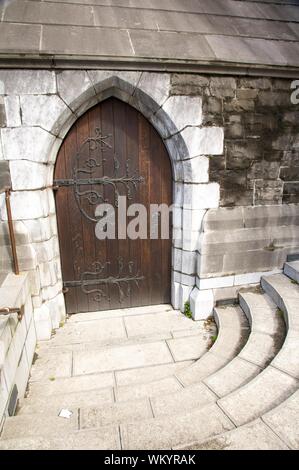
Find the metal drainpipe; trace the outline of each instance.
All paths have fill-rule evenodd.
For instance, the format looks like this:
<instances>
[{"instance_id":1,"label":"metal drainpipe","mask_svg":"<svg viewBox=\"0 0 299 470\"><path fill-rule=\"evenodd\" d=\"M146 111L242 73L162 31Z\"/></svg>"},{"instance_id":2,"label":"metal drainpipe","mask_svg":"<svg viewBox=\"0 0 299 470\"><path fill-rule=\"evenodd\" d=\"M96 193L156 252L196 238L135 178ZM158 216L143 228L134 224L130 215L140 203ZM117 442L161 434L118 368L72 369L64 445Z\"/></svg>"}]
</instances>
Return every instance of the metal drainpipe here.
<instances>
[{"instance_id":1,"label":"metal drainpipe","mask_svg":"<svg viewBox=\"0 0 299 470\"><path fill-rule=\"evenodd\" d=\"M10 241L12 252L14 268L15 275L19 275L19 267L16 248L16 244L12 217L10 199L11 188L7 187L6 189L5 187L5 196L6 206L8 221L9 231Z\"/></svg>"}]
</instances>

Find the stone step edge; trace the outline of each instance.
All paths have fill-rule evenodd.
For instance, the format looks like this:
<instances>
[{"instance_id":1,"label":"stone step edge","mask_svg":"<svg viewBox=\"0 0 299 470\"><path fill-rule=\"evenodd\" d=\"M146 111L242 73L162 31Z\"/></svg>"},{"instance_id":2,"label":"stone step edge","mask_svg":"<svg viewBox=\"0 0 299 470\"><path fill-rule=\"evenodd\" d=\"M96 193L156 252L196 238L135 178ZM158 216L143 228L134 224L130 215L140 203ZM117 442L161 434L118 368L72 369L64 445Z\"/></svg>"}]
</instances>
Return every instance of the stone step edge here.
<instances>
[{"instance_id":1,"label":"stone step edge","mask_svg":"<svg viewBox=\"0 0 299 470\"><path fill-rule=\"evenodd\" d=\"M184 373L183 372L195 366L198 366L200 362L203 362L208 354L212 354L217 357L223 358L223 355L216 350L219 348L219 338L221 334L221 331L229 331L234 328L225 327L221 328L221 321L219 317L219 313L217 308L214 308L213 311L214 319L218 329L217 332L217 336L215 341L207 352L192 364L191 364L180 372ZM206 376L202 378L200 382L202 382L211 375L215 373L220 370L235 358L226 360L223 365ZM180 382L185 388L192 385L185 385L181 379L178 371L175 375ZM248 339L247 339L243 346L244 347L247 343ZM233 305L234 308L238 305Z\"/></svg>"},{"instance_id":2,"label":"stone step edge","mask_svg":"<svg viewBox=\"0 0 299 470\"><path fill-rule=\"evenodd\" d=\"M214 393L215 397L215 400L214 404L216 404L230 421L233 422L232 418L231 418L221 406L221 401L224 397L217 399L216 395ZM212 405L212 403L211 403L201 407L195 407L191 410L186 412L187 411L183 411L182 414L190 415L195 410L199 409L202 410ZM142 421L149 422L153 422L153 420L157 420L165 418L166 419L168 415L164 415L162 416L154 417L141 420ZM140 422L140 420L135 421L135 419L133 422L128 419L128 420L117 424L119 425L137 422ZM281 405L282 403L292 396L291 394L289 397L284 399L280 404L274 406L276 407L270 408L266 411L268 413L274 408ZM243 386L236 390L239 390L243 388L246 388L253 381L250 381L250 382ZM253 379L254 382L261 374L263 374L267 369L266 367L263 372ZM86 407L78 407L71 411L76 411ZM34 413L30 414L30 413L21 416L29 416L28 420L32 414L37 415ZM87 408L99 408L101 407L91 406ZM101 427L90 428L93 429L100 429L103 427L99 426ZM116 403L106 404L108 405L115 405ZM234 392L231 392L227 395L229 395L236 392L235 390ZM133 399L132 402L134 406L135 401ZM179 394L182 390L179 391L175 394ZM177 413L178 416L181 416L181 413ZM17 416L13 417L12 418L13 419L19 417ZM238 427L238 426L234 423L234 427ZM213 393L210 389L208 390L212 393ZM208 388L204 383L203 385ZM192 389L192 386L188 387ZM146 401L146 398L144 398L144 401ZM128 404L131 401L127 401ZM117 402L120 403L125 403L123 402ZM6 418L9 420L11 418ZM170 395L173 397L173 394ZM150 397L147 398L150 400ZM269 366L267 367L271 367L273 366ZM43 416L47 416L47 414L45 415Z\"/></svg>"},{"instance_id":3,"label":"stone step edge","mask_svg":"<svg viewBox=\"0 0 299 470\"><path fill-rule=\"evenodd\" d=\"M292 280L296 283L297 282L298 284L299 280L299 261L296 262L298 265L298 270L297 267L293 265L294 262L286 262L284 265L283 273Z\"/></svg>"},{"instance_id":4,"label":"stone step edge","mask_svg":"<svg viewBox=\"0 0 299 470\"><path fill-rule=\"evenodd\" d=\"M284 301L283 295L281 293L277 288L272 285L271 280L274 276L263 276L261 279L261 285L263 289L265 292L283 313L284 318L286 325L287 331L292 328L292 324L291 317L289 313L288 309ZM278 276L282 276L284 275L280 275Z\"/></svg>"}]
</instances>

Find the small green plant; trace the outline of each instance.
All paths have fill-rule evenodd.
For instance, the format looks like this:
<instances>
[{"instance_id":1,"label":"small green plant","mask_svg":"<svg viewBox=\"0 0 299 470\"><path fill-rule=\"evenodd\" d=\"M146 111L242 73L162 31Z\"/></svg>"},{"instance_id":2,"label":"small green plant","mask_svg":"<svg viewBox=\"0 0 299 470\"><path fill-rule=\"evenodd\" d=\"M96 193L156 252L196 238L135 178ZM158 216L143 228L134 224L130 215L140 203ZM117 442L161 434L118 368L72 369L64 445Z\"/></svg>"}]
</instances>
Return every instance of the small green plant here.
<instances>
[{"instance_id":1,"label":"small green plant","mask_svg":"<svg viewBox=\"0 0 299 470\"><path fill-rule=\"evenodd\" d=\"M208 349L210 349L213 345L217 339L218 335L219 334L216 334L212 336L211 335L210 340L208 345Z\"/></svg>"},{"instance_id":2,"label":"small green plant","mask_svg":"<svg viewBox=\"0 0 299 470\"><path fill-rule=\"evenodd\" d=\"M294 279L291 279L291 283L297 285L299 285L298 281Z\"/></svg>"},{"instance_id":3,"label":"small green plant","mask_svg":"<svg viewBox=\"0 0 299 470\"><path fill-rule=\"evenodd\" d=\"M185 302L184 307L184 315L188 318L192 319L192 314L190 306L190 302L186 301L188 302Z\"/></svg>"},{"instance_id":4,"label":"small green plant","mask_svg":"<svg viewBox=\"0 0 299 470\"><path fill-rule=\"evenodd\" d=\"M50 376L49 379L50 381L54 381L57 379L53 376Z\"/></svg>"},{"instance_id":5,"label":"small green plant","mask_svg":"<svg viewBox=\"0 0 299 470\"><path fill-rule=\"evenodd\" d=\"M283 311L279 308L277 308L276 312L279 316L283 317L284 316Z\"/></svg>"}]
</instances>

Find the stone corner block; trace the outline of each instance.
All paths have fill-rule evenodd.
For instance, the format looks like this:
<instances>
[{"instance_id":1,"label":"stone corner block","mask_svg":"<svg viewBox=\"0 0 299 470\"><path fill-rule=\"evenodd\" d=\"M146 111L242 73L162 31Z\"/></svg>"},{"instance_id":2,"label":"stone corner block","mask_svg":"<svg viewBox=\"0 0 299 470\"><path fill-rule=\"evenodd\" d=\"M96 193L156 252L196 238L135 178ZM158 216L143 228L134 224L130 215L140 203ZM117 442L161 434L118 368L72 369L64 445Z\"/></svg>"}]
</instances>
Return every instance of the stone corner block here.
<instances>
[{"instance_id":1,"label":"stone corner block","mask_svg":"<svg viewBox=\"0 0 299 470\"><path fill-rule=\"evenodd\" d=\"M66 70L57 72L57 80L58 94L62 99L71 109L74 112L82 114L80 110L83 105L85 111L86 103L87 101L93 98L96 99L96 94L95 89L91 80L87 72L83 70Z\"/></svg>"},{"instance_id":2,"label":"stone corner block","mask_svg":"<svg viewBox=\"0 0 299 470\"><path fill-rule=\"evenodd\" d=\"M214 295L212 289L200 290L196 287L194 287L191 293L190 298L190 306L192 314L194 320L202 320L208 318L212 314L214 306Z\"/></svg>"},{"instance_id":3,"label":"stone corner block","mask_svg":"<svg viewBox=\"0 0 299 470\"><path fill-rule=\"evenodd\" d=\"M182 159L188 158L192 158L201 155L219 155L223 154L224 142L224 133L223 128L219 127L206 127L202 128L196 127L186 127L181 133L182 139L183 137L185 143L188 150L188 155L182 155Z\"/></svg>"},{"instance_id":4,"label":"stone corner block","mask_svg":"<svg viewBox=\"0 0 299 470\"><path fill-rule=\"evenodd\" d=\"M47 340L51 338L52 330L52 324L50 311L47 305L43 304L42 303L41 307L35 308L34 311L34 318L35 326L36 330L37 340Z\"/></svg>"}]
</instances>

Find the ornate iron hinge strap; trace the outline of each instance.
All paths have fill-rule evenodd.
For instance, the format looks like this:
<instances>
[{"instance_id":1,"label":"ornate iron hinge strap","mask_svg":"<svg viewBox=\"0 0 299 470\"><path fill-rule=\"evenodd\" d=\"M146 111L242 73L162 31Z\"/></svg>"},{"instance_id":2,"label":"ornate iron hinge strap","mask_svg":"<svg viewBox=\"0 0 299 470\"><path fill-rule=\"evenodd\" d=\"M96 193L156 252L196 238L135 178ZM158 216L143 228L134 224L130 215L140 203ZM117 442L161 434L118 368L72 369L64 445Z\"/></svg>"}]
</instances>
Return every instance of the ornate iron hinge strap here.
<instances>
[{"instance_id":1,"label":"ornate iron hinge strap","mask_svg":"<svg viewBox=\"0 0 299 470\"><path fill-rule=\"evenodd\" d=\"M109 262L103 262L95 261L92 265L93 270L82 273L80 280L66 281L63 283L64 287L80 287L85 294L94 294L93 299L100 302L103 297L108 297L109 293L109 286L117 288L120 303L124 301L125 298L130 296L132 289L132 284L139 287L139 282L145 279L145 278L138 270L134 269L134 262L130 260L125 268L123 258L119 257L117 261L118 265L118 274L115 276L109 275L105 277L103 275L105 271L107 271L111 263Z\"/></svg>"},{"instance_id":2,"label":"ornate iron hinge strap","mask_svg":"<svg viewBox=\"0 0 299 470\"><path fill-rule=\"evenodd\" d=\"M130 168L131 158L125 160L125 171L123 175L119 175L121 164L115 153L113 156L113 176L106 175L99 177L93 176L94 171L98 168L103 168L108 159L102 158L98 161L102 153L112 148L111 144L106 140L112 137L111 135L101 135L100 129L96 129L96 135L85 140L76 154L76 165L73 169L73 177L66 179L58 179L54 181L54 185L58 187L63 186L73 186L75 196L80 212L89 220L96 223L98 220L94 215L94 210L87 211L86 206L82 203L86 200L92 207L97 204L110 202L103 195L103 188L108 185L113 189L114 199L114 203L117 208L118 204L118 199L123 189L127 198L132 200L133 196L133 191L137 190L137 185L144 181L143 177L138 175L137 170L133 171ZM98 151L98 156L88 157L82 162L84 158L85 148L87 153ZM91 186L91 188L83 189L85 186Z\"/></svg>"}]
</instances>

